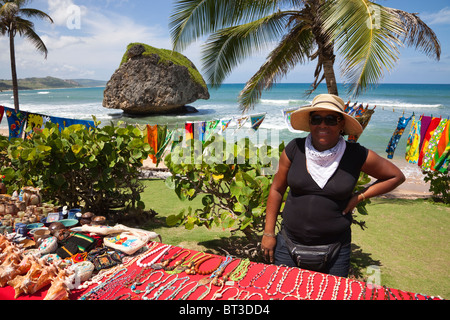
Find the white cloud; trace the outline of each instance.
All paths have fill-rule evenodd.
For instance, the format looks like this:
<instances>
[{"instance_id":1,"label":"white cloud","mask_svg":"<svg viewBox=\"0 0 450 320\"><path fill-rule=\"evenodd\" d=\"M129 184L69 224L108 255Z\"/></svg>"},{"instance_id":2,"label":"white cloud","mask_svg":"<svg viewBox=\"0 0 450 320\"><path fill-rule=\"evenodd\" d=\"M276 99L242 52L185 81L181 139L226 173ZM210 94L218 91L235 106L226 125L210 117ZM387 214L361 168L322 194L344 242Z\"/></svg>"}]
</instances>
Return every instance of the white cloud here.
<instances>
[{"instance_id":1,"label":"white cloud","mask_svg":"<svg viewBox=\"0 0 450 320\"><path fill-rule=\"evenodd\" d=\"M445 7L438 12L436 13L426 13L422 15L421 16L422 19L428 21L428 24L432 25L441 24L450 24L450 7Z\"/></svg>"},{"instance_id":2,"label":"white cloud","mask_svg":"<svg viewBox=\"0 0 450 320\"><path fill-rule=\"evenodd\" d=\"M142 42L159 48L170 48L170 41L167 30L160 27L154 27L138 24L131 19L109 11L92 7L80 7L81 16L79 28L69 28L67 21L74 23L69 8L75 4L72 0L48 0L48 13L53 19L55 23L52 27L44 26L37 32L48 48L48 57L46 61L33 47L27 40L17 37L16 42L17 64L19 77L40 76L52 76L64 78L73 78L88 77L98 79L108 80L119 65L128 44L132 42ZM9 49L7 58L2 53L0 57L3 64L0 68L1 77L10 78L10 72L5 62L9 62ZM7 43L3 37L1 41Z\"/></svg>"}]
</instances>

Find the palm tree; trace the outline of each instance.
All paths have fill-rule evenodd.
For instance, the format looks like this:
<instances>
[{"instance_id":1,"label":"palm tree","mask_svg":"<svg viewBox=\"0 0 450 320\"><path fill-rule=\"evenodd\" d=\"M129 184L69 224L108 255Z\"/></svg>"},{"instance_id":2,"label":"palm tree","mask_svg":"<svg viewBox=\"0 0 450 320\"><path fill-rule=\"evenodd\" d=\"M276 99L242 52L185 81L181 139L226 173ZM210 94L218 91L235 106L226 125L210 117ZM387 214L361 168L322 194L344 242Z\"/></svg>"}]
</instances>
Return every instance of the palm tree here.
<instances>
[{"instance_id":1,"label":"palm tree","mask_svg":"<svg viewBox=\"0 0 450 320\"><path fill-rule=\"evenodd\" d=\"M420 50L432 58L439 60L441 51L439 42L435 34L416 14L382 6L366 0L178 0L175 4L170 20L171 33L174 50L182 50L195 41L208 36L202 51L203 66L210 84L214 87L220 86L223 81L238 65L258 51L271 49L266 61L248 82L239 96L240 108L245 112L253 108L260 98L263 90L269 89L297 65L316 60L315 79L307 94L312 94L325 79L329 94L338 94L335 71L336 53L341 59L340 70L349 94L355 97L381 80L385 71L391 71L399 58L399 47L406 45Z\"/></svg>"},{"instance_id":2,"label":"palm tree","mask_svg":"<svg viewBox=\"0 0 450 320\"><path fill-rule=\"evenodd\" d=\"M47 57L48 51L44 43L36 33L34 30L34 23L21 17L30 18L39 18L47 20L51 23L53 23L52 18L48 15L40 10L23 7L31 1L27 0L20 0L8 1L0 0L0 31L2 35L8 35L10 42L10 54L13 90L14 102L16 112L19 112L19 102L18 85L16 65L14 38L18 32L20 36L24 36L29 40L30 40L37 50L42 53Z\"/></svg>"}]
</instances>

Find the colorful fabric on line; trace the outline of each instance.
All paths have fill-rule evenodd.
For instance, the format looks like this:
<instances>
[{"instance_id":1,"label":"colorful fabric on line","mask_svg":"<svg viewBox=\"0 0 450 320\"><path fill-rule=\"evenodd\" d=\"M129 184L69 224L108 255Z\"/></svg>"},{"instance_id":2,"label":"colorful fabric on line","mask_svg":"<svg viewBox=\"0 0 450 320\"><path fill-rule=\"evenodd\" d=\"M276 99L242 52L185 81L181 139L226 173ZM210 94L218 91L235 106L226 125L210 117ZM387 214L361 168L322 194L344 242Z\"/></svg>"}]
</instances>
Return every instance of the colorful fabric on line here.
<instances>
[{"instance_id":1,"label":"colorful fabric on line","mask_svg":"<svg viewBox=\"0 0 450 320\"><path fill-rule=\"evenodd\" d=\"M448 170L450 163L450 144L448 144L443 154L438 160L434 168L437 171L444 173L448 173L449 170Z\"/></svg>"},{"instance_id":2,"label":"colorful fabric on line","mask_svg":"<svg viewBox=\"0 0 450 320\"><path fill-rule=\"evenodd\" d=\"M198 123L197 122L196 128L197 126L198 136L198 140L204 142L206 141L206 122L202 121Z\"/></svg>"},{"instance_id":3,"label":"colorful fabric on line","mask_svg":"<svg viewBox=\"0 0 450 320\"><path fill-rule=\"evenodd\" d=\"M397 127L387 147L386 151L388 154L388 158L393 160L393 156L397 147L398 143L404 132L412 117L406 118L403 115L399 120Z\"/></svg>"},{"instance_id":4,"label":"colorful fabric on line","mask_svg":"<svg viewBox=\"0 0 450 320\"><path fill-rule=\"evenodd\" d=\"M9 129L9 139L17 138L21 138L27 118L28 113L23 111L20 111L16 113L15 109L13 109L5 107L5 112L7 117Z\"/></svg>"},{"instance_id":5,"label":"colorful fabric on line","mask_svg":"<svg viewBox=\"0 0 450 320\"><path fill-rule=\"evenodd\" d=\"M249 116L241 116L243 117L239 117L235 119L236 122L238 126L237 125L237 129L239 129L243 127L245 125L249 118Z\"/></svg>"},{"instance_id":6,"label":"colorful fabric on line","mask_svg":"<svg viewBox=\"0 0 450 320\"><path fill-rule=\"evenodd\" d=\"M427 148L424 152L424 155L422 163L422 169L425 170L431 169L433 170L435 169L431 167L433 159L437 149L437 146L441 138L443 132L446 127L448 120L446 119L442 119L437 127L434 131L429 141Z\"/></svg>"},{"instance_id":7,"label":"colorful fabric on line","mask_svg":"<svg viewBox=\"0 0 450 320\"><path fill-rule=\"evenodd\" d=\"M186 141L193 139L194 139L194 123L188 122L189 123L185 123L185 133Z\"/></svg>"},{"instance_id":8,"label":"colorful fabric on line","mask_svg":"<svg viewBox=\"0 0 450 320\"><path fill-rule=\"evenodd\" d=\"M441 120L440 118L432 118L425 134L420 151L418 164L421 168L422 167L423 159L431 138L434 132L439 124Z\"/></svg>"},{"instance_id":9,"label":"colorful fabric on line","mask_svg":"<svg viewBox=\"0 0 450 320\"><path fill-rule=\"evenodd\" d=\"M436 151L433 158L431 163L431 167L435 170L439 169L439 166L437 169L436 167L439 160L444 154L447 147L450 143L450 120L447 120L447 123L445 128L443 131L436 148Z\"/></svg>"},{"instance_id":10,"label":"colorful fabric on line","mask_svg":"<svg viewBox=\"0 0 450 320\"><path fill-rule=\"evenodd\" d=\"M27 119L27 129L25 133L26 138L30 138L31 137L33 132L39 131L45 128L46 123L51 121L49 116L42 115L38 114L29 113Z\"/></svg>"},{"instance_id":11,"label":"colorful fabric on line","mask_svg":"<svg viewBox=\"0 0 450 320\"><path fill-rule=\"evenodd\" d=\"M221 120L221 133L223 133L229 126L232 120L233 119L227 119L225 120Z\"/></svg>"},{"instance_id":12,"label":"colorful fabric on line","mask_svg":"<svg viewBox=\"0 0 450 320\"><path fill-rule=\"evenodd\" d=\"M436 153L435 157L439 157L435 160L434 170L444 173L448 173L448 170L450 162L450 119L447 123L447 126L442 135L440 141L438 145L438 149ZM446 143L445 149L444 147L443 147L445 144Z\"/></svg>"},{"instance_id":13,"label":"colorful fabric on line","mask_svg":"<svg viewBox=\"0 0 450 320\"><path fill-rule=\"evenodd\" d=\"M150 146L153 150L154 154L150 154L149 157L153 160L151 161L155 164L157 163L156 154L158 151L158 127L157 125L151 126L152 125L147 125L147 141Z\"/></svg>"},{"instance_id":14,"label":"colorful fabric on line","mask_svg":"<svg viewBox=\"0 0 450 320\"><path fill-rule=\"evenodd\" d=\"M50 118L50 122L57 124L61 132L64 128L65 128L69 127L73 125L83 125L88 129L91 127L95 127L95 125L94 121L81 120L64 118L51 116Z\"/></svg>"},{"instance_id":15,"label":"colorful fabric on line","mask_svg":"<svg viewBox=\"0 0 450 320\"><path fill-rule=\"evenodd\" d=\"M159 131L158 136L158 151L156 154L157 166L161 161L163 156L165 151L166 151L167 147L172 139L174 134L175 130L171 130L170 132L167 127L168 126L162 126Z\"/></svg>"},{"instance_id":16,"label":"colorful fabric on line","mask_svg":"<svg viewBox=\"0 0 450 320\"><path fill-rule=\"evenodd\" d=\"M418 162L419 156L420 134L421 123L420 118L418 121L416 120L414 115L413 114L413 119L410 131L407 142L406 149L405 160L412 164L417 164Z\"/></svg>"},{"instance_id":17,"label":"colorful fabric on line","mask_svg":"<svg viewBox=\"0 0 450 320\"><path fill-rule=\"evenodd\" d=\"M214 120L212 121L208 121L206 122L205 137L205 141L207 141L211 139L211 138L214 134L220 122L220 120Z\"/></svg>"},{"instance_id":18,"label":"colorful fabric on line","mask_svg":"<svg viewBox=\"0 0 450 320\"><path fill-rule=\"evenodd\" d=\"M419 152L423 149L422 148L423 144L427 131L432 119L431 117L422 115L421 120L420 137Z\"/></svg>"},{"instance_id":19,"label":"colorful fabric on line","mask_svg":"<svg viewBox=\"0 0 450 320\"><path fill-rule=\"evenodd\" d=\"M262 124L265 119L265 118L267 114L265 113L263 114L254 115L250 116L251 122L251 128L255 131L257 131Z\"/></svg>"},{"instance_id":20,"label":"colorful fabric on line","mask_svg":"<svg viewBox=\"0 0 450 320\"><path fill-rule=\"evenodd\" d=\"M302 131L293 129L291 123L291 118L292 114L300 108L296 107L294 108L290 108L282 110L282 114L289 131L294 133L298 133Z\"/></svg>"},{"instance_id":21,"label":"colorful fabric on line","mask_svg":"<svg viewBox=\"0 0 450 320\"><path fill-rule=\"evenodd\" d=\"M4 114L4 109L5 107L4 106L0 106L0 124L2 122Z\"/></svg>"}]
</instances>

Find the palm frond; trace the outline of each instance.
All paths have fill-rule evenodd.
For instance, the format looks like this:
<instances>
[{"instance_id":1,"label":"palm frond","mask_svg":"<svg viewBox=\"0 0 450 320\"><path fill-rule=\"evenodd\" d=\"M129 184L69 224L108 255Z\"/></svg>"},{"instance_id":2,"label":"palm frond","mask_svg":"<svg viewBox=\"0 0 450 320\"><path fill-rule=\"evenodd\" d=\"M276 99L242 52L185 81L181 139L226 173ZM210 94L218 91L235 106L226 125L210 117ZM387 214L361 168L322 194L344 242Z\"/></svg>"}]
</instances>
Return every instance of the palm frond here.
<instances>
[{"instance_id":1,"label":"palm frond","mask_svg":"<svg viewBox=\"0 0 450 320\"><path fill-rule=\"evenodd\" d=\"M269 46L273 41L277 41L285 32L286 16L282 13L277 13L249 23L228 28L223 29L211 35L208 39L204 46L203 66L207 77L211 85L216 86L220 85L227 75L241 62L256 52Z\"/></svg>"},{"instance_id":2,"label":"palm frond","mask_svg":"<svg viewBox=\"0 0 450 320\"><path fill-rule=\"evenodd\" d=\"M397 16L401 22L405 33L401 37L402 42L421 51L429 57L433 59L440 60L441 50L440 42L432 29L426 24L414 13L409 13L398 9L386 8L386 10Z\"/></svg>"},{"instance_id":3,"label":"palm frond","mask_svg":"<svg viewBox=\"0 0 450 320\"><path fill-rule=\"evenodd\" d=\"M38 52L43 53L45 57L46 58L47 58L48 50L44 43L37 33L34 30L34 25L31 21L20 18L17 18L16 30L20 35L25 37L31 42Z\"/></svg>"},{"instance_id":4,"label":"palm frond","mask_svg":"<svg viewBox=\"0 0 450 320\"><path fill-rule=\"evenodd\" d=\"M196 40L204 36L230 26L237 25L259 19L277 10L279 4L293 1L281 0L229 0L225 1L221 0L179 0L174 5L173 13L170 17L169 26L174 49L179 50L183 50L190 44Z\"/></svg>"},{"instance_id":5,"label":"palm frond","mask_svg":"<svg viewBox=\"0 0 450 320\"><path fill-rule=\"evenodd\" d=\"M298 65L308 61L314 46L313 36L309 24L302 21L298 21L283 38L278 45L269 55L266 61L256 74L248 81L245 87L239 96L240 108L244 113L253 108L260 99L263 90L269 90L277 81L286 76L288 72Z\"/></svg>"},{"instance_id":6,"label":"palm frond","mask_svg":"<svg viewBox=\"0 0 450 320\"><path fill-rule=\"evenodd\" d=\"M46 13L40 10L29 8L23 8L19 10L21 14L22 15L28 18L38 18L43 20L47 20L48 22L53 23L53 19Z\"/></svg>"},{"instance_id":7,"label":"palm frond","mask_svg":"<svg viewBox=\"0 0 450 320\"><path fill-rule=\"evenodd\" d=\"M363 0L340 0L332 2L324 14L324 31L335 44L337 49L342 55L341 71L346 83L350 84L349 92L355 96L359 95L362 91L377 83L384 75L385 70L390 71L398 62L399 48L402 44L399 38L406 33L398 16L382 6Z\"/></svg>"}]
</instances>

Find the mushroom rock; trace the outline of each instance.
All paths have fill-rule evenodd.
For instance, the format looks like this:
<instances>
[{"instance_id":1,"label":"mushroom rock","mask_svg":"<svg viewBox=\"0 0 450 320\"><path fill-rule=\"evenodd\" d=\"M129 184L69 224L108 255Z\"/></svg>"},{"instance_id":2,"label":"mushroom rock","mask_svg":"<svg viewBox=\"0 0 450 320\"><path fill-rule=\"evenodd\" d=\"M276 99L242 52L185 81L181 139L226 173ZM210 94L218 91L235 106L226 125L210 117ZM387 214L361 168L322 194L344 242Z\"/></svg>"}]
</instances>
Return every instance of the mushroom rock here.
<instances>
[{"instance_id":1,"label":"mushroom rock","mask_svg":"<svg viewBox=\"0 0 450 320\"><path fill-rule=\"evenodd\" d=\"M184 113L188 110L187 105L199 99L209 100L210 96L207 85L199 72L190 60L178 52L164 49L158 49L145 44L131 43L128 47L120 66L112 76L106 86L104 93L103 107L111 109L122 109L126 114L135 115L146 115L180 113Z\"/></svg>"}]
</instances>

